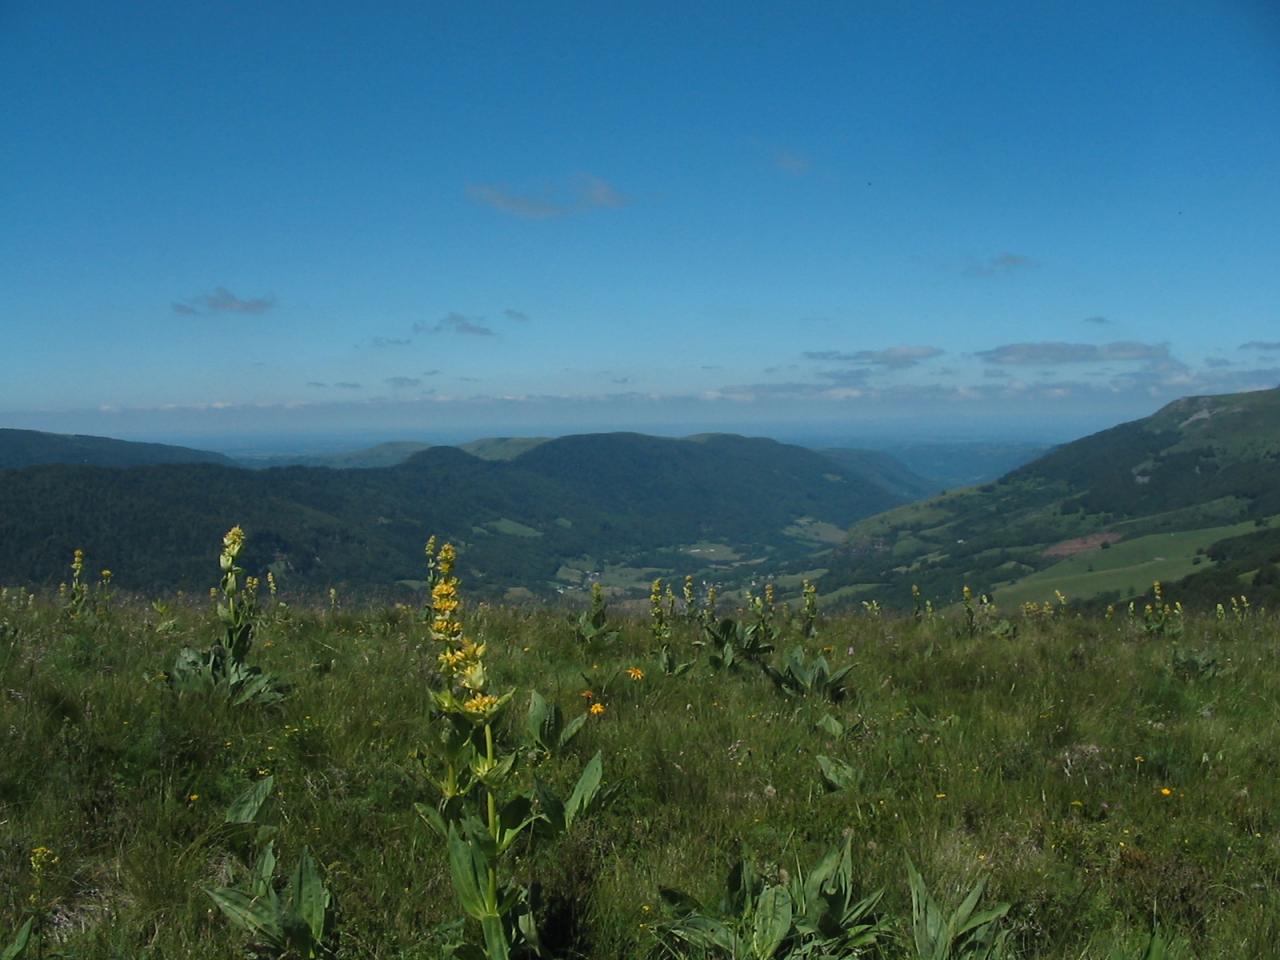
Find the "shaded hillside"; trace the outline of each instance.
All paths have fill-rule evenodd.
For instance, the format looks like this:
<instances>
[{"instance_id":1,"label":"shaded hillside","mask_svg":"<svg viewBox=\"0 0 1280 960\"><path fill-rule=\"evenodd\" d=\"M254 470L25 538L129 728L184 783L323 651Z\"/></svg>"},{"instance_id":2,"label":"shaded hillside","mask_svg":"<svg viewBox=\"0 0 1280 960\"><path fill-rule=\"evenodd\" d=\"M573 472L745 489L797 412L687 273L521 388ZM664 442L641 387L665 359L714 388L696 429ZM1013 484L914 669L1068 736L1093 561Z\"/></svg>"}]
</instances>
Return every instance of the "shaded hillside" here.
<instances>
[{"instance_id":1,"label":"shaded hillside","mask_svg":"<svg viewBox=\"0 0 1280 960\"><path fill-rule=\"evenodd\" d=\"M216 463L232 465L232 459L217 453L178 446L153 443L140 443L95 436L60 434L29 430L0 428L0 469L14 469L47 464L71 464L118 468L171 463Z\"/></svg>"},{"instance_id":2,"label":"shaded hillside","mask_svg":"<svg viewBox=\"0 0 1280 960\"><path fill-rule=\"evenodd\" d=\"M210 582L218 538L232 523L241 522L249 534L249 569L273 568L280 580L318 589L328 584L385 585L422 576L422 542L433 532L457 541L476 589L493 593L517 586L540 592L577 586L603 575L615 586L642 589L647 578L691 572L734 583L759 572L764 561L798 560L820 550L850 522L901 501L810 451L770 441L721 436L682 440L617 434L569 437L540 444L511 460L485 461L453 447L431 447L392 467L348 470L301 467L249 470L209 465L168 465L114 471L88 467L47 466L0 472L0 582L58 582L74 547L85 547L92 567L110 567L122 587L204 587Z\"/></svg>"},{"instance_id":3,"label":"shaded hillside","mask_svg":"<svg viewBox=\"0 0 1280 960\"><path fill-rule=\"evenodd\" d=\"M1133 586L1156 577L1172 582L1192 574L1205 575L1215 564L1213 545L1268 526L1280 513L1280 389L1235 395L1182 399L1147 417L1065 445L991 483L902 507L855 524L840 558L822 584L825 591L842 588L845 596L874 596L898 605L909 601L911 584L917 583L928 596L954 599L965 583L1006 603L1042 600L1067 578L1077 597L1125 597L1137 592ZM1240 569L1236 575L1245 583L1253 571Z\"/></svg>"},{"instance_id":4,"label":"shaded hillside","mask_svg":"<svg viewBox=\"0 0 1280 960\"><path fill-rule=\"evenodd\" d=\"M1026 442L990 442L960 441L954 442L919 441L907 443L886 445L881 449L913 473L931 483L930 494L991 481L1043 455L1052 448L1049 444Z\"/></svg>"},{"instance_id":5,"label":"shaded hillside","mask_svg":"<svg viewBox=\"0 0 1280 960\"><path fill-rule=\"evenodd\" d=\"M292 454L239 457L237 465L253 469L266 469L274 467L293 466L326 467L340 469L361 469L393 466L403 462L410 456L433 445L416 441L390 441L365 448L328 454Z\"/></svg>"},{"instance_id":6,"label":"shaded hillside","mask_svg":"<svg viewBox=\"0 0 1280 960\"><path fill-rule=\"evenodd\" d=\"M822 448L817 451L846 469L861 476L904 499L915 500L931 495L945 489L947 485L917 474L894 456L883 451L848 448Z\"/></svg>"}]
</instances>

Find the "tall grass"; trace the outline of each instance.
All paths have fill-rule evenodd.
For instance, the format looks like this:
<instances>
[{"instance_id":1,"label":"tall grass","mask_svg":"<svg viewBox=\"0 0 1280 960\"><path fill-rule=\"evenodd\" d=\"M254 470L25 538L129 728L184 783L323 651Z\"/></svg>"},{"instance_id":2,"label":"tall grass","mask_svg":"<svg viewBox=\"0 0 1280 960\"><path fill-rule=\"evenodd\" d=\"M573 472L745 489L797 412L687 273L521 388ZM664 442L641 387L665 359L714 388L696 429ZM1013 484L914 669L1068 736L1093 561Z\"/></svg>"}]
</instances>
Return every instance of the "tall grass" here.
<instances>
[{"instance_id":1,"label":"tall grass","mask_svg":"<svg viewBox=\"0 0 1280 960\"><path fill-rule=\"evenodd\" d=\"M781 684L748 658L712 669L706 618L673 616L664 596L661 639L649 620L616 618L584 637L577 611L478 606L465 615L467 634L484 643L489 686L516 694L492 722L499 740L521 750L524 714L534 689L571 719L600 706L559 755L537 760L536 774L563 797L590 757L602 753L605 778L595 809L572 830L516 857L517 881L540 884L539 923L548 955L630 959L662 955L658 934L677 918L659 891L676 886L702 904L715 904L736 861L752 863L763 887L780 886L847 841L859 897L883 888L884 935L872 956L916 957L908 857L946 914L985 879L984 905L1007 903L1008 956L1059 958L1141 957L1157 927L1175 955L1226 959L1275 956L1280 942L1280 843L1274 734L1280 702L1276 617L1264 613L1181 615L1178 631L1154 630L1143 617L1079 618L1066 605L1005 621L982 613L895 618L879 613L772 615L770 667L783 670L793 647L848 672L836 697ZM421 612L402 607L298 609L273 596L255 624L255 660L288 690L279 703L235 704L227 696L173 690L165 674L181 648L206 649L226 632L211 606L123 597L73 603L6 590L0 609L0 952L28 918L34 922L29 957L243 957L250 938L232 929L203 891L230 882L241 842L223 823L227 809L253 781L274 777L268 815L283 864L309 847L335 899L338 957L438 957L448 944L475 939L455 896L445 844L413 810L439 800L422 762L440 721L428 692L439 685L438 647ZM720 597L720 612L748 623L761 614Z\"/></svg>"}]
</instances>

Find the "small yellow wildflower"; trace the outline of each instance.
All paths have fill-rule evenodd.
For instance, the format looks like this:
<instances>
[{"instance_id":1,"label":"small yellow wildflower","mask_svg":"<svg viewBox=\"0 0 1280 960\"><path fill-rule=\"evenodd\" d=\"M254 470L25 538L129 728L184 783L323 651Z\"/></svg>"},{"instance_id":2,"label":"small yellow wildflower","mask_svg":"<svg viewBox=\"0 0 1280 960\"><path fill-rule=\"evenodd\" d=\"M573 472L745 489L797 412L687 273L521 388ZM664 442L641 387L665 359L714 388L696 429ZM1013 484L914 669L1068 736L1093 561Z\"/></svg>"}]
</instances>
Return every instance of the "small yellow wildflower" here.
<instances>
[{"instance_id":1,"label":"small yellow wildflower","mask_svg":"<svg viewBox=\"0 0 1280 960\"><path fill-rule=\"evenodd\" d=\"M456 553L455 549L451 543L446 543L441 547L437 556L437 568L441 576L447 578L451 574L456 558Z\"/></svg>"},{"instance_id":2,"label":"small yellow wildflower","mask_svg":"<svg viewBox=\"0 0 1280 960\"><path fill-rule=\"evenodd\" d=\"M945 792L939 792L935 794L935 799L946 799L947 795Z\"/></svg>"},{"instance_id":3,"label":"small yellow wildflower","mask_svg":"<svg viewBox=\"0 0 1280 960\"><path fill-rule=\"evenodd\" d=\"M1173 794L1173 790L1166 786L1160 788L1160 794L1165 797L1169 797Z\"/></svg>"},{"instance_id":4,"label":"small yellow wildflower","mask_svg":"<svg viewBox=\"0 0 1280 960\"><path fill-rule=\"evenodd\" d=\"M606 708L602 703L597 702L592 704L589 711L592 716L598 717L604 715Z\"/></svg>"},{"instance_id":5,"label":"small yellow wildflower","mask_svg":"<svg viewBox=\"0 0 1280 960\"><path fill-rule=\"evenodd\" d=\"M499 702L499 698L493 695L481 694L477 694L464 702L463 707L467 712L479 715L490 712Z\"/></svg>"},{"instance_id":6,"label":"small yellow wildflower","mask_svg":"<svg viewBox=\"0 0 1280 960\"><path fill-rule=\"evenodd\" d=\"M192 793L188 795L187 800L190 803L195 803L200 799L200 795L197 793Z\"/></svg>"},{"instance_id":7,"label":"small yellow wildflower","mask_svg":"<svg viewBox=\"0 0 1280 960\"><path fill-rule=\"evenodd\" d=\"M642 681L645 676L644 672L641 668L634 666L627 668L627 674L632 681Z\"/></svg>"}]
</instances>

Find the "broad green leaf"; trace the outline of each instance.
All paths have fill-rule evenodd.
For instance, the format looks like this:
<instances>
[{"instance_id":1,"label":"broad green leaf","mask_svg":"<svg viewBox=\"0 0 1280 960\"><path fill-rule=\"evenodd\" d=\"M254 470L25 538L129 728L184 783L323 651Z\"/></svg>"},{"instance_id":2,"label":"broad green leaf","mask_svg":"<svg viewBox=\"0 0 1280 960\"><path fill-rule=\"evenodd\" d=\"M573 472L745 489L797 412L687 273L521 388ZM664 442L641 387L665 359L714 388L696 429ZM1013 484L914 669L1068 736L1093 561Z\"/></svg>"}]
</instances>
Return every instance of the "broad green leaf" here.
<instances>
[{"instance_id":1,"label":"broad green leaf","mask_svg":"<svg viewBox=\"0 0 1280 960\"><path fill-rule=\"evenodd\" d=\"M1006 915L1011 906L1007 903L1000 903L994 907L976 914L961 926L954 930L954 936L958 937L970 931L975 930Z\"/></svg>"},{"instance_id":2,"label":"broad green leaf","mask_svg":"<svg viewBox=\"0 0 1280 960\"><path fill-rule=\"evenodd\" d=\"M726 880L726 893L721 912L740 915L747 917L760 886L760 881L751 861L744 856L740 856L731 869Z\"/></svg>"},{"instance_id":3,"label":"broad green leaf","mask_svg":"<svg viewBox=\"0 0 1280 960\"><path fill-rule=\"evenodd\" d=\"M414 808L420 817L443 839L447 838L447 826L441 813L436 807L421 803L415 803Z\"/></svg>"},{"instance_id":4,"label":"broad green leaf","mask_svg":"<svg viewBox=\"0 0 1280 960\"><path fill-rule=\"evenodd\" d=\"M252 822L273 788L274 776L267 776L253 784L234 801L225 815L224 822L230 824L244 824Z\"/></svg>"},{"instance_id":5,"label":"broad green leaf","mask_svg":"<svg viewBox=\"0 0 1280 960\"><path fill-rule=\"evenodd\" d=\"M970 918L980 899L986 884L986 877L980 879L969 892L961 904L953 913L948 923L948 927L953 931L953 936L958 936L972 926L969 922Z\"/></svg>"},{"instance_id":6,"label":"broad green leaf","mask_svg":"<svg viewBox=\"0 0 1280 960\"><path fill-rule=\"evenodd\" d=\"M578 733L582 729L588 718L588 713L581 713L576 716L564 726L560 733L558 745L561 748L565 747Z\"/></svg>"},{"instance_id":7,"label":"broad green leaf","mask_svg":"<svg viewBox=\"0 0 1280 960\"><path fill-rule=\"evenodd\" d=\"M486 947L487 960L508 960L509 952L507 938L502 918L495 915L489 915L481 918L481 925Z\"/></svg>"},{"instance_id":8,"label":"broad green leaf","mask_svg":"<svg viewBox=\"0 0 1280 960\"><path fill-rule=\"evenodd\" d=\"M562 721L559 708L550 704L536 690L531 692L529 709L526 719L526 734L531 742L549 750L557 741Z\"/></svg>"},{"instance_id":9,"label":"broad green leaf","mask_svg":"<svg viewBox=\"0 0 1280 960\"><path fill-rule=\"evenodd\" d=\"M824 889L835 875L840 865L841 855L841 848L833 847L811 871L803 883L804 910L806 914L815 914L812 920L816 925L819 921L816 915L822 912L827 905Z\"/></svg>"},{"instance_id":10,"label":"broad green leaf","mask_svg":"<svg viewBox=\"0 0 1280 960\"><path fill-rule=\"evenodd\" d=\"M759 960L770 960L787 936L791 928L792 914L791 900L786 888L778 886L772 886L766 888L760 895L756 904L752 936L752 951Z\"/></svg>"},{"instance_id":11,"label":"broad green leaf","mask_svg":"<svg viewBox=\"0 0 1280 960\"><path fill-rule=\"evenodd\" d=\"M256 897L262 899L275 899L273 884L275 868L277 860L275 853L274 840L268 840L262 847L254 866L252 894Z\"/></svg>"},{"instance_id":12,"label":"broad green leaf","mask_svg":"<svg viewBox=\"0 0 1280 960\"><path fill-rule=\"evenodd\" d=\"M294 911L307 926L314 941L318 944L324 940L325 920L331 898L330 892L325 887L309 848L304 847L300 856L291 881L291 895Z\"/></svg>"},{"instance_id":13,"label":"broad green leaf","mask_svg":"<svg viewBox=\"0 0 1280 960\"><path fill-rule=\"evenodd\" d=\"M908 856L907 861L908 877L912 900L912 932L918 957L929 959L942 956L938 949L940 937L944 928L941 909L933 898L924 883L923 879Z\"/></svg>"},{"instance_id":14,"label":"broad green leaf","mask_svg":"<svg viewBox=\"0 0 1280 960\"><path fill-rule=\"evenodd\" d=\"M700 915L694 915L671 924L669 928L673 935L694 947L704 951L720 951L731 956L737 956L739 948L738 938L732 927L720 921Z\"/></svg>"},{"instance_id":15,"label":"broad green leaf","mask_svg":"<svg viewBox=\"0 0 1280 960\"><path fill-rule=\"evenodd\" d=\"M831 790L838 791L854 786L858 781L858 775L856 770L848 764L838 759L818 755L816 759L824 780Z\"/></svg>"},{"instance_id":16,"label":"broad green leaf","mask_svg":"<svg viewBox=\"0 0 1280 960\"><path fill-rule=\"evenodd\" d=\"M826 733L837 740L843 738L845 730L843 724L831 714L826 713L818 720L815 725L819 730Z\"/></svg>"},{"instance_id":17,"label":"broad green leaf","mask_svg":"<svg viewBox=\"0 0 1280 960\"><path fill-rule=\"evenodd\" d=\"M1166 941L1162 938L1157 930L1153 932L1143 956L1143 960L1165 960L1167 953L1167 946Z\"/></svg>"},{"instance_id":18,"label":"broad green leaf","mask_svg":"<svg viewBox=\"0 0 1280 960\"><path fill-rule=\"evenodd\" d=\"M33 918L29 918L19 929L12 943L0 953L0 960L18 960L24 953L29 943L33 922Z\"/></svg>"},{"instance_id":19,"label":"broad green leaf","mask_svg":"<svg viewBox=\"0 0 1280 960\"><path fill-rule=\"evenodd\" d=\"M599 789L602 777L602 754L599 750L587 764L574 787L564 808L564 824L566 829L570 828L575 820L589 805Z\"/></svg>"},{"instance_id":20,"label":"broad green leaf","mask_svg":"<svg viewBox=\"0 0 1280 960\"><path fill-rule=\"evenodd\" d=\"M462 834L472 849L486 864L495 862L498 856L497 841L490 833L487 825L474 814L468 813L461 820Z\"/></svg>"},{"instance_id":21,"label":"broad green leaf","mask_svg":"<svg viewBox=\"0 0 1280 960\"><path fill-rule=\"evenodd\" d=\"M263 900L252 897L239 889L218 887L204 890L233 924L279 949L284 946L284 931L277 911L273 905Z\"/></svg>"},{"instance_id":22,"label":"broad green leaf","mask_svg":"<svg viewBox=\"0 0 1280 960\"><path fill-rule=\"evenodd\" d=\"M486 900L487 880L487 865L480 853L458 834L454 826L450 825L447 842L452 876L456 893L465 912L477 920L490 915Z\"/></svg>"}]
</instances>

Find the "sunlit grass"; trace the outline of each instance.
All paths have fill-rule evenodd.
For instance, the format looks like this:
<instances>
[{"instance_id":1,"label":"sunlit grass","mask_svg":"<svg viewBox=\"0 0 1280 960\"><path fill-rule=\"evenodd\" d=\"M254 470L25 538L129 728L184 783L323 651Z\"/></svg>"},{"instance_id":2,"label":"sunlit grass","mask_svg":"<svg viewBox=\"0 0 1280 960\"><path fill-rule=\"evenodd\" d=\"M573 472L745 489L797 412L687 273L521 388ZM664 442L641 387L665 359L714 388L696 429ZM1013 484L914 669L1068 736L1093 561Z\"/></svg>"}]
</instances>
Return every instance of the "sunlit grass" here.
<instances>
[{"instance_id":1,"label":"sunlit grass","mask_svg":"<svg viewBox=\"0 0 1280 960\"><path fill-rule=\"evenodd\" d=\"M731 864L744 853L774 882L849 837L859 884L866 893L881 887L896 935L885 955L909 956L908 855L944 903L988 877L987 898L1012 904L1006 923L1020 956L1071 957L1139 956L1155 921L1206 959L1267 956L1280 929L1280 850L1273 734L1280 702L1275 618L1265 614L1187 615L1179 637L1152 634L1140 618L1081 619L1067 609L1036 619L1013 618L1016 636L996 636L982 620L971 636L962 616L902 619L852 614L819 618L814 637L802 638L803 617L776 615L777 665L794 645L851 671L846 698L786 695L750 661L712 673L700 625L672 612L662 591L663 635L676 659L698 661L682 675L663 672L652 621L609 618L617 637L589 649L574 635L579 613L480 606L467 614L468 633L486 643L491 685L517 695L495 726L501 739L515 744L532 688L573 718L600 702L606 707L540 775L562 792L597 750L604 756L604 788L597 810L574 831L519 862L522 879L543 884L548 941L565 955L626 958L651 955L664 885L715 901ZM73 956L242 956L245 942L211 908L202 886L224 882L233 848L220 823L227 807L255 778L272 775L282 862L310 846L338 903L338 954L353 957L431 957L456 934L459 912L441 842L413 812L433 798L418 758L431 733L429 694L439 652L417 610L266 608L254 636L257 662L290 688L282 702L237 710L222 697L174 693L163 677L179 648L206 648L224 629L204 603L157 606L121 597L97 612L9 590L0 609L0 935L39 915L45 952ZM818 766L819 754L852 770L849 785L833 791ZM30 857L41 846L58 857L35 874ZM721 612L749 622L755 615L721 598Z\"/></svg>"}]
</instances>

